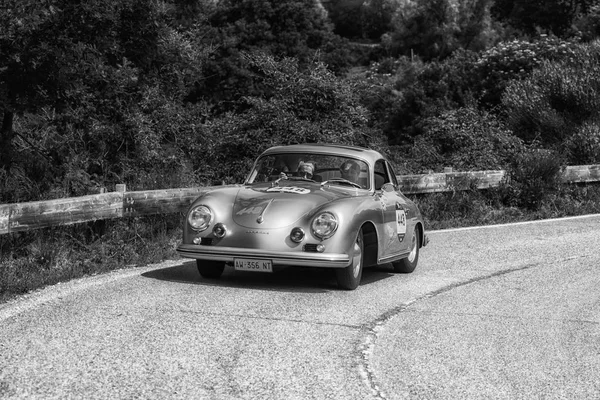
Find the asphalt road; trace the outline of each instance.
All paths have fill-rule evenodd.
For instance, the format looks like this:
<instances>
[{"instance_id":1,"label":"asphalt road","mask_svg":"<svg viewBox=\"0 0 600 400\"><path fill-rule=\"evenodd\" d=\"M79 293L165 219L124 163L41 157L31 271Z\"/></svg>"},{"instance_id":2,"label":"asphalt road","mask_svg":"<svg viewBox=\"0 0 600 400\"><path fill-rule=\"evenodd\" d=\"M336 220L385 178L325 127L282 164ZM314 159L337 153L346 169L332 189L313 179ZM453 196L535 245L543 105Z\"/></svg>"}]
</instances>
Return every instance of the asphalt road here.
<instances>
[{"instance_id":1,"label":"asphalt road","mask_svg":"<svg viewBox=\"0 0 600 400\"><path fill-rule=\"evenodd\" d=\"M569 398L600 399L600 215L580 218L493 227L432 232L430 245L423 249L417 271L408 275L394 275L390 266L365 271L362 284L355 292L337 291L333 271L287 268L268 275L227 271L220 282L202 281L192 263L180 260L142 268L124 270L53 286L0 306L0 398L86 398L311 399Z\"/></svg>"}]
</instances>

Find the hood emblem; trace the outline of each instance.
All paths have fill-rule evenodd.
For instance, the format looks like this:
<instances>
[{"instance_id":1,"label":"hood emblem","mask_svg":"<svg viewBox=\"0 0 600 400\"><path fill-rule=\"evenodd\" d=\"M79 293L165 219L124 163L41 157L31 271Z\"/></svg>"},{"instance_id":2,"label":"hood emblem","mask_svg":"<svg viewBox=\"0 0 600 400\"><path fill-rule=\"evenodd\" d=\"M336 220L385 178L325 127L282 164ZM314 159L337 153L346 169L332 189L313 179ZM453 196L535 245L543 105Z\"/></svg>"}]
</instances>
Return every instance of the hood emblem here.
<instances>
[{"instance_id":1,"label":"hood emblem","mask_svg":"<svg viewBox=\"0 0 600 400\"><path fill-rule=\"evenodd\" d=\"M258 224L262 224L264 221L264 214L269 206L271 205L274 200L272 197L263 209L256 221Z\"/></svg>"}]
</instances>

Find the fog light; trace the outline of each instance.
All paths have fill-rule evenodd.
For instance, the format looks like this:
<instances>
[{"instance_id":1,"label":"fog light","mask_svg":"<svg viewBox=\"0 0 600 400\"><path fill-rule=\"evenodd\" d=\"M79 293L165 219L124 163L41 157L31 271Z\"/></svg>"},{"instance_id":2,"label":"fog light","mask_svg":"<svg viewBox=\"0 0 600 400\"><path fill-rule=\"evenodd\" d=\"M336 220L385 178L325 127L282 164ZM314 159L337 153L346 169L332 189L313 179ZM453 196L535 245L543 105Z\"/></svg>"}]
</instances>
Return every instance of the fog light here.
<instances>
[{"instance_id":1,"label":"fog light","mask_svg":"<svg viewBox=\"0 0 600 400\"><path fill-rule=\"evenodd\" d=\"M227 233L227 229L225 225L221 223L217 223L214 227L212 231L216 238L223 238L226 234Z\"/></svg>"},{"instance_id":2,"label":"fog light","mask_svg":"<svg viewBox=\"0 0 600 400\"><path fill-rule=\"evenodd\" d=\"M303 229L299 227L296 227L292 229L290 236L290 238L293 242L298 243L302 242L305 236L305 233Z\"/></svg>"},{"instance_id":3,"label":"fog light","mask_svg":"<svg viewBox=\"0 0 600 400\"><path fill-rule=\"evenodd\" d=\"M318 244L316 247L317 252L321 253L325 251L325 245L322 244Z\"/></svg>"},{"instance_id":4,"label":"fog light","mask_svg":"<svg viewBox=\"0 0 600 400\"><path fill-rule=\"evenodd\" d=\"M193 239L193 243L197 245L199 245L201 242L201 237L197 237Z\"/></svg>"}]
</instances>

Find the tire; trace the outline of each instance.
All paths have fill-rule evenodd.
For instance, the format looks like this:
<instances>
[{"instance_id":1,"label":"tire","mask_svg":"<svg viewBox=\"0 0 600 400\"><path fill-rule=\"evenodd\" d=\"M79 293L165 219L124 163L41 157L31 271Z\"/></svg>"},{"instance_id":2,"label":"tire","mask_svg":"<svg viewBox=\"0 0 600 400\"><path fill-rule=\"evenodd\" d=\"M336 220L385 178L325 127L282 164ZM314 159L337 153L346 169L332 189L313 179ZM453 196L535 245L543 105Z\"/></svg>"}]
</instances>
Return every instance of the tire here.
<instances>
[{"instance_id":1,"label":"tire","mask_svg":"<svg viewBox=\"0 0 600 400\"><path fill-rule=\"evenodd\" d=\"M392 264L395 272L400 273L409 273L413 272L416 267L418 263L419 256L420 242L420 238L418 229L416 225L412 233L411 242L411 250L409 254L406 258L393 262Z\"/></svg>"},{"instance_id":2,"label":"tire","mask_svg":"<svg viewBox=\"0 0 600 400\"><path fill-rule=\"evenodd\" d=\"M198 270L200 274L203 278L216 279L220 278L224 270L225 264L224 262L203 260L196 260Z\"/></svg>"},{"instance_id":3,"label":"tire","mask_svg":"<svg viewBox=\"0 0 600 400\"><path fill-rule=\"evenodd\" d=\"M362 230L360 229L353 247L352 262L348 267L341 269L336 269L336 275L338 287L345 290L354 290L359 286L362 276L364 260L364 243Z\"/></svg>"}]
</instances>

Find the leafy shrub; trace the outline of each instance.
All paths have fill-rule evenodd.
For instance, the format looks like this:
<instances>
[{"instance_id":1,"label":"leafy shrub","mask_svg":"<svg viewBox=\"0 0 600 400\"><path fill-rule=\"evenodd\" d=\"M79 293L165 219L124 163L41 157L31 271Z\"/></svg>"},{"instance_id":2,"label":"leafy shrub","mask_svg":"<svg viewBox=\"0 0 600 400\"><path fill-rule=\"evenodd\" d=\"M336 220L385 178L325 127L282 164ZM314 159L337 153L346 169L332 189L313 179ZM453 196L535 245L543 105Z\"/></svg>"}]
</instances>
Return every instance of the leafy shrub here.
<instances>
[{"instance_id":1,"label":"leafy shrub","mask_svg":"<svg viewBox=\"0 0 600 400\"><path fill-rule=\"evenodd\" d=\"M497 190L491 189L486 191L474 189L470 190L409 196L416 202L424 218L427 229L442 229L511 222L518 221L526 219L526 212L514 206L505 206L500 202Z\"/></svg>"},{"instance_id":2,"label":"leafy shrub","mask_svg":"<svg viewBox=\"0 0 600 400\"><path fill-rule=\"evenodd\" d=\"M600 117L600 44L589 44L570 49L571 57L558 61L544 61L527 79L513 81L507 88L501 102L506 110L508 124L516 134L528 141L538 140L545 145L557 144L576 133L580 125L587 121L596 120Z\"/></svg>"},{"instance_id":3,"label":"leafy shrub","mask_svg":"<svg viewBox=\"0 0 600 400\"><path fill-rule=\"evenodd\" d=\"M474 102L473 91L477 77L473 73L473 66L477 59L477 54L469 51L457 51L449 58L441 62L431 62L421 67L417 62L417 68L403 67L404 73L398 74L394 89L401 93L385 118L388 122L384 130L391 144L403 144L410 143L413 137L423 133L422 123L424 119L441 114L446 111L470 105Z\"/></svg>"},{"instance_id":4,"label":"leafy shrub","mask_svg":"<svg viewBox=\"0 0 600 400\"><path fill-rule=\"evenodd\" d=\"M216 175L212 179L239 182L245 177L245 173L258 154L271 146L298 143L314 142L337 143L364 145L369 131L367 127L367 110L361 106L353 88L339 79L321 63L314 63L305 68L301 68L297 60L289 58L277 61L274 57L263 54L247 54L246 59L250 67L254 69L258 80L270 94L268 98L256 97L247 97L243 98L244 113L231 113L210 122L207 126L212 135L211 160Z\"/></svg>"},{"instance_id":5,"label":"leafy shrub","mask_svg":"<svg viewBox=\"0 0 600 400\"><path fill-rule=\"evenodd\" d=\"M564 162L558 153L549 150L537 149L531 149L514 158L509 169L510 182L504 187L504 199L505 203L533 210L539 209L546 201L556 194L559 189L560 183L560 175Z\"/></svg>"},{"instance_id":6,"label":"leafy shrub","mask_svg":"<svg viewBox=\"0 0 600 400\"><path fill-rule=\"evenodd\" d=\"M500 104L503 93L509 83L514 80L519 81L529 76L533 70L541 66L543 60L555 60L568 59L574 57L574 49L575 43L566 41L551 37L542 36L540 39L532 41L518 40L500 43L482 53L474 67L473 73L477 75L478 81L476 85L477 97L481 105L487 108L492 108Z\"/></svg>"},{"instance_id":7,"label":"leafy shrub","mask_svg":"<svg viewBox=\"0 0 600 400\"><path fill-rule=\"evenodd\" d=\"M593 120L585 122L578 127L572 135L565 140L565 146L568 152L568 161L575 165L596 164L600 163L600 122Z\"/></svg>"},{"instance_id":8,"label":"leafy shrub","mask_svg":"<svg viewBox=\"0 0 600 400\"><path fill-rule=\"evenodd\" d=\"M578 17L574 22L574 28L577 30L583 41L591 41L597 39L600 35L600 4L592 4L587 14L583 14Z\"/></svg>"},{"instance_id":9,"label":"leafy shrub","mask_svg":"<svg viewBox=\"0 0 600 400\"><path fill-rule=\"evenodd\" d=\"M20 294L44 286L71 279L121 268L125 266L142 265L174 257L176 244L181 236L181 223L178 215L158 215L115 220L98 221L93 223L47 228L42 230L5 235L0 235L0 302L12 295Z\"/></svg>"},{"instance_id":10,"label":"leafy shrub","mask_svg":"<svg viewBox=\"0 0 600 400\"><path fill-rule=\"evenodd\" d=\"M491 22L490 13L491 2L486 0L464 1L438 0L428 0L424 1L405 1L394 15L390 47L393 55L407 55L413 52L425 60L441 60L449 56L459 48L476 51L486 47L495 36Z\"/></svg>"},{"instance_id":11,"label":"leafy shrub","mask_svg":"<svg viewBox=\"0 0 600 400\"><path fill-rule=\"evenodd\" d=\"M522 142L503 126L493 115L486 112L481 112L473 108L460 108L442 114L436 117L431 117L424 121L424 134L416 138L411 150L411 158L415 164L415 170L424 170L429 169L440 170L444 167L452 167L458 170L474 170L503 169L509 164L511 159L524 150Z\"/></svg>"}]
</instances>

